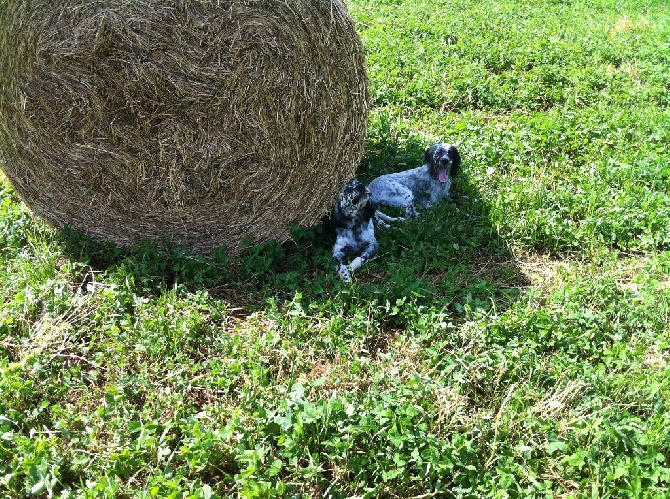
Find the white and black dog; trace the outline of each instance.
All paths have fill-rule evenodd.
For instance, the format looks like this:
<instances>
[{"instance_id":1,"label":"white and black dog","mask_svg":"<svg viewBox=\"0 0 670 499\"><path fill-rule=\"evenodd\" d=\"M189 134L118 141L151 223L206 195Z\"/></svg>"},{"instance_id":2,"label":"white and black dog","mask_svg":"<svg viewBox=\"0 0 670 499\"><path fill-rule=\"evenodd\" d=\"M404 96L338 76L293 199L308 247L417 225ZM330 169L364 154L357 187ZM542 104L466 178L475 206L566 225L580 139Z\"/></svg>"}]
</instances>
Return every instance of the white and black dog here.
<instances>
[{"instance_id":1,"label":"white and black dog","mask_svg":"<svg viewBox=\"0 0 670 499\"><path fill-rule=\"evenodd\" d=\"M368 186L371 195L370 200L375 207L384 206L405 209L405 217L410 218L415 218L419 215L414 206L423 206L428 207L448 196L452 178L458 173L462 161L458 149L455 145L444 143L437 143L426 149L422 166L412 169L380 176L374 179ZM374 217L378 225L386 225L385 222L392 222L404 219L391 217L376 209Z\"/></svg>"},{"instance_id":2,"label":"white and black dog","mask_svg":"<svg viewBox=\"0 0 670 499\"><path fill-rule=\"evenodd\" d=\"M375 209L369 201L370 193L366 186L354 178L343 186L338 195L337 201L332 211L332 217L336 230L336 241L332 250L333 256L337 264L337 272L346 282L350 281L350 272L359 269L366 261L370 259L377 250L378 244L375 237L373 220ZM356 255L348 266L345 259L347 255Z\"/></svg>"}]
</instances>

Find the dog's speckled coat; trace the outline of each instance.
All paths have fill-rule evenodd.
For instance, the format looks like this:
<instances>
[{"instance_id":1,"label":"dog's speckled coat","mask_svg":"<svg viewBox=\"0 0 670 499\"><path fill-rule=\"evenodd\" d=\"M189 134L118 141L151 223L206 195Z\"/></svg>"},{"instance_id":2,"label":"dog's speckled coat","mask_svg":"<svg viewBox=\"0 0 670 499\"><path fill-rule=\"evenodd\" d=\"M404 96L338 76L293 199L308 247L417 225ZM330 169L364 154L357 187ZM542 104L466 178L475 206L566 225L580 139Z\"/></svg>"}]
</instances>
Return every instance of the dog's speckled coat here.
<instances>
[{"instance_id":1,"label":"dog's speckled coat","mask_svg":"<svg viewBox=\"0 0 670 499\"><path fill-rule=\"evenodd\" d=\"M332 252L337 265L337 272L347 283L351 278L351 272L358 269L373 256L378 247L374 232L373 218L375 210L369 201L370 193L366 186L354 178L342 187L332 211L332 217L336 230L336 240ZM356 255L349 265L344 262L347 255Z\"/></svg>"},{"instance_id":2,"label":"dog's speckled coat","mask_svg":"<svg viewBox=\"0 0 670 499\"><path fill-rule=\"evenodd\" d=\"M377 207L386 206L405 209L405 217L410 218L416 218L420 214L415 210L416 205L428 207L448 196L452 177L457 174L461 163L459 151L455 145L444 143L438 143L426 149L424 157L424 165L416 168L400 172L383 175L374 179L368 186L371 193L370 201ZM375 219L379 225L403 219L390 217L376 209Z\"/></svg>"}]
</instances>

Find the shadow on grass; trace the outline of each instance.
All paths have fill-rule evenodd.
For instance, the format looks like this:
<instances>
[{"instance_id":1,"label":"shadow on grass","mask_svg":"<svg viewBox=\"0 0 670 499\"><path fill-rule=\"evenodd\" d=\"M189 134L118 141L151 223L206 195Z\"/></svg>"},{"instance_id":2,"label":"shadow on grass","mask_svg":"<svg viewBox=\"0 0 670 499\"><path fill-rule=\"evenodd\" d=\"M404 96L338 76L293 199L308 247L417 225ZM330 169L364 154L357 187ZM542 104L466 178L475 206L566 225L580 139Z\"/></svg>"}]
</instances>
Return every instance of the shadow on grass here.
<instances>
[{"instance_id":1,"label":"shadow on grass","mask_svg":"<svg viewBox=\"0 0 670 499\"><path fill-rule=\"evenodd\" d=\"M130 279L137 293L159 296L178 285L192 291L206 289L212 299L226 302L241 317L266 308L269 303L282 304L300 300L303 307L312 305L321 311L333 306L346 316L347 308L358 308L366 304L387 309L385 324L390 328L404 325L403 308L410 305L440 309L456 322L478 309L503 311L528 283L508 247L489 222L488 211L468 177L467 151L463 151L464 168L452 187L452 202L446 202L425 211L419 219L405 222L389 229L376 229L380 247L377 256L355 275L353 284L343 283L335 273L331 252L335 237L327 218L313 228L293 228L293 241L282 244L274 242L247 247L241 256L229 256L224 247L213 251L211 258L201 258L181 249L143 244L126 251L111 245L100 245L76 233L65 231L62 239L68 255L97 271ZM365 183L380 174L419 166L425 146L419 139L405 139L400 143L390 137L368 145L368 152L358 172L358 178Z\"/></svg>"}]
</instances>

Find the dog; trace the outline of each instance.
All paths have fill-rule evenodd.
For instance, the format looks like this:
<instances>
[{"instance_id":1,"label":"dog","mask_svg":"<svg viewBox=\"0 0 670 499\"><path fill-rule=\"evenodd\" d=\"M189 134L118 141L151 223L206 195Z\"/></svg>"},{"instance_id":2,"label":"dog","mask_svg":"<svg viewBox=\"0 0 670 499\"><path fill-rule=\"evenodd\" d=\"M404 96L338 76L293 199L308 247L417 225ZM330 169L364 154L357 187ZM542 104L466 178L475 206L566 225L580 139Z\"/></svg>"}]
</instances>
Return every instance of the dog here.
<instances>
[{"instance_id":1,"label":"dog","mask_svg":"<svg viewBox=\"0 0 670 499\"><path fill-rule=\"evenodd\" d=\"M406 218L415 218L419 216L415 206L430 207L448 196L452 179L459 171L461 163L461 158L457 146L445 143L436 143L425 150L423 166L412 169L380 176L375 179L367 186L371 194L370 202L377 207L382 206L398 208L404 208ZM385 226L389 222L405 219L401 217L391 217L376 209L374 216L377 225Z\"/></svg>"},{"instance_id":2,"label":"dog","mask_svg":"<svg viewBox=\"0 0 670 499\"><path fill-rule=\"evenodd\" d=\"M345 282L351 281L351 272L357 270L374 255L378 248L378 244L375 237L373 220L375 209L369 201L370 197L370 192L366 186L355 178L343 186L339 193L332 211L332 218L336 231L336 240L332 250L333 256L336 262L336 271ZM356 255L348 266L345 262L346 255Z\"/></svg>"}]
</instances>

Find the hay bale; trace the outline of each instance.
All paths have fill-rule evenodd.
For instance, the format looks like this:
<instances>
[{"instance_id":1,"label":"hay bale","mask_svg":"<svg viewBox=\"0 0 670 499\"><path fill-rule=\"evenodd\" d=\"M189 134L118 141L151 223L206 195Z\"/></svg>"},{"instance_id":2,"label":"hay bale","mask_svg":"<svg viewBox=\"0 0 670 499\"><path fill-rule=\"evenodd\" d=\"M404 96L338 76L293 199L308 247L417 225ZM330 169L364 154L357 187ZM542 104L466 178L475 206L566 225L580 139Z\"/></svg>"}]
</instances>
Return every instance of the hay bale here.
<instances>
[{"instance_id":1,"label":"hay bale","mask_svg":"<svg viewBox=\"0 0 670 499\"><path fill-rule=\"evenodd\" d=\"M0 1L0 165L20 196L32 211L58 228L67 226L101 240L127 245L143 240L176 244L206 255L211 248L225 243L234 252L249 238L256 242L288 239L290 222L310 226L327 213L341 185L353 175L363 150L368 108L367 80L361 43L342 0L92 0Z\"/></svg>"}]
</instances>

